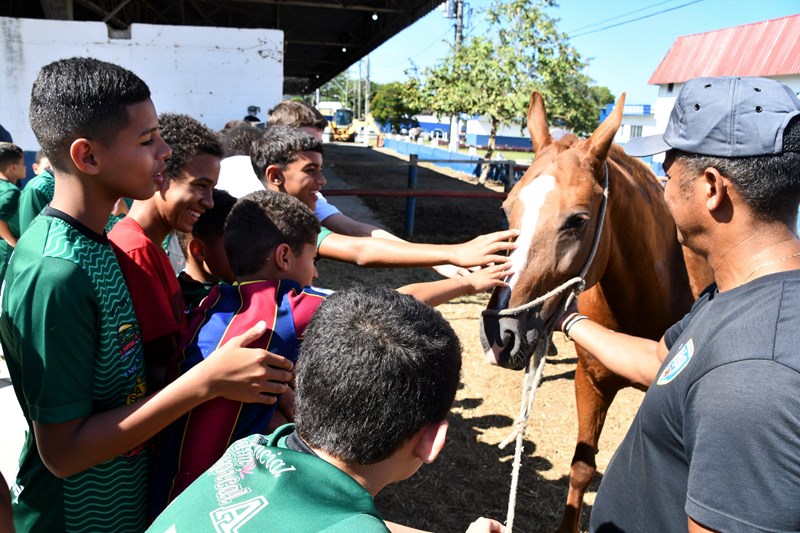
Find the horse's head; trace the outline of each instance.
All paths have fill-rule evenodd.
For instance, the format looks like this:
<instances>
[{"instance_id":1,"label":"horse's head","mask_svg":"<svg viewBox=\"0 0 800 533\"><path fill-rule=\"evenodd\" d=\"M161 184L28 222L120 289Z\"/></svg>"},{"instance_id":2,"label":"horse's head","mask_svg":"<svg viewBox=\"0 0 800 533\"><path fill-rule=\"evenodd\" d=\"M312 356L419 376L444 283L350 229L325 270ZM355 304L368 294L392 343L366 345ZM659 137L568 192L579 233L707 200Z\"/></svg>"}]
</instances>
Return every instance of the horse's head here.
<instances>
[{"instance_id":1,"label":"horse's head","mask_svg":"<svg viewBox=\"0 0 800 533\"><path fill-rule=\"evenodd\" d=\"M584 275L587 287L597 282L608 255L608 232L600 233L595 258L588 264L599 224L606 173L606 158L622 117L624 93L619 99L614 110L588 139L582 140L571 134L557 141L549 133L544 103L540 93L533 92L526 120L535 155L530 168L511 191L503 205L511 227L521 231L511 258L515 272L509 281L509 287L495 290L481 318L481 338L487 359L493 364L516 369L524 368L542 338L550 334L567 295L566 291L536 305L517 312L512 310L537 299L587 270Z\"/></svg>"}]
</instances>

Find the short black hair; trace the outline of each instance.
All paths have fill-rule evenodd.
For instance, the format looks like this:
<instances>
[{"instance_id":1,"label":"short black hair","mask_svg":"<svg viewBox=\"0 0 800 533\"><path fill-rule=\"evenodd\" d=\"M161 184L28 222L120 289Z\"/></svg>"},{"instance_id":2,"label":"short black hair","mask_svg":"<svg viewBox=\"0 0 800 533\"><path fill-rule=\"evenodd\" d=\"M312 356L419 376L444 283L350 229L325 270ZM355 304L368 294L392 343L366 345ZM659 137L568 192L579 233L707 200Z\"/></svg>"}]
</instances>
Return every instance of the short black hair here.
<instances>
[{"instance_id":1,"label":"short black hair","mask_svg":"<svg viewBox=\"0 0 800 533\"><path fill-rule=\"evenodd\" d=\"M226 191L216 188L212 190L212 195L214 206L210 209L204 211L195 223L192 229L191 233L177 232L180 246L185 256L188 256L188 244L190 236L196 238L207 244L213 244L218 239L224 237L224 229L226 220L237 200L236 198Z\"/></svg>"},{"instance_id":2,"label":"short black hair","mask_svg":"<svg viewBox=\"0 0 800 533\"><path fill-rule=\"evenodd\" d=\"M35 154L34 162L37 164L41 164L42 160L47 157L43 149L39 149Z\"/></svg>"},{"instance_id":3,"label":"short black hair","mask_svg":"<svg viewBox=\"0 0 800 533\"><path fill-rule=\"evenodd\" d=\"M222 140L225 157L241 155L250 156L252 143L263 135L264 131L249 125L241 125L223 131L222 136Z\"/></svg>"},{"instance_id":4,"label":"short black hair","mask_svg":"<svg viewBox=\"0 0 800 533\"><path fill-rule=\"evenodd\" d=\"M322 131L329 125L322 113L315 108L301 101L295 100L283 100L269 111L269 115L268 124L270 127L278 125L293 127L297 128L304 127L311 127L316 129Z\"/></svg>"},{"instance_id":5,"label":"short black hair","mask_svg":"<svg viewBox=\"0 0 800 533\"><path fill-rule=\"evenodd\" d=\"M199 153L203 153L222 158L223 150L218 134L191 117L184 114L162 113L159 117L159 126L160 134L164 140L172 149L172 154L165 162L166 168L164 173L166 177L173 179L178 177L182 169L190 163L193 156Z\"/></svg>"},{"instance_id":6,"label":"short black hair","mask_svg":"<svg viewBox=\"0 0 800 533\"><path fill-rule=\"evenodd\" d=\"M296 431L308 444L351 464L368 465L386 459L429 423L444 420L452 405L458 386L461 367L461 345L450 324L435 310L412 297L386 288L356 288L336 292L321 305L308 325L296 368Z\"/></svg>"},{"instance_id":7,"label":"short black hair","mask_svg":"<svg viewBox=\"0 0 800 533\"><path fill-rule=\"evenodd\" d=\"M24 151L18 146L10 142L0 142L0 172L5 172L11 164L19 163L24 157Z\"/></svg>"},{"instance_id":8,"label":"short black hair","mask_svg":"<svg viewBox=\"0 0 800 533\"><path fill-rule=\"evenodd\" d=\"M320 225L312 210L295 198L287 194L265 190L251 193L241 198L232 209L226 221L224 235L224 246L233 274L238 277L252 274L264 267L271 252L280 244L285 243L289 245L296 255L301 255L304 244L315 244L320 230Z\"/></svg>"},{"instance_id":9,"label":"short black hair","mask_svg":"<svg viewBox=\"0 0 800 533\"><path fill-rule=\"evenodd\" d=\"M276 165L283 169L297 159L297 153L311 151L323 153L322 142L303 131L296 128L285 126L270 126L261 137L253 141L250 154L252 166L258 178L263 181L267 167L271 165Z\"/></svg>"},{"instance_id":10,"label":"short black hair","mask_svg":"<svg viewBox=\"0 0 800 533\"><path fill-rule=\"evenodd\" d=\"M146 101L150 98L150 91L146 83L129 70L117 65L91 58L79 58L75 57L52 62L42 68L33 84L30 108L30 123L38 141L55 169L66 170L69 166L69 147L74 140L80 138L94 139L106 146L113 143L118 133L129 124L128 106Z\"/></svg>"}]
</instances>

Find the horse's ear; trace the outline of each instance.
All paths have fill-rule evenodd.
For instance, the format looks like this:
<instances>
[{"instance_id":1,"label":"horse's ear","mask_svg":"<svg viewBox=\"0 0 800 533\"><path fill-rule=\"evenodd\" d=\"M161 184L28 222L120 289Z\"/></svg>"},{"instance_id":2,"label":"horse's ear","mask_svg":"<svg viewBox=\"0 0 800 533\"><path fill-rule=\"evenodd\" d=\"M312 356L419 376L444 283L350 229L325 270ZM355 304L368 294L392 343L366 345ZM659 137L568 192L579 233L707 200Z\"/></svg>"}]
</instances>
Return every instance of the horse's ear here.
<instances>
[{"instance_id":1,"label":"horse's ear","mask_svg":"<svg viewBox=\"0 0 800 533\"><path fill-rule=\"evenodd\" d=\"M527 117L527 126L532 142L534 153L538 154L543 149L552 142L548 126L547 117L543 97L539 92L533 91L531 97Z\"/></svg>"},{"instance_id":2,"label":"horse's ear","mask_svg":"<svg viewBox=\"0 0 800 533\"><path fill-rule=\"evenodd\" d=\"M588 144L591 155L599 161L604 161L607 155L614 138L620 126L623 114L626 94L624 93L619 97L611 114L601 123L588 140Z\"/></svg>"}]
</instances>

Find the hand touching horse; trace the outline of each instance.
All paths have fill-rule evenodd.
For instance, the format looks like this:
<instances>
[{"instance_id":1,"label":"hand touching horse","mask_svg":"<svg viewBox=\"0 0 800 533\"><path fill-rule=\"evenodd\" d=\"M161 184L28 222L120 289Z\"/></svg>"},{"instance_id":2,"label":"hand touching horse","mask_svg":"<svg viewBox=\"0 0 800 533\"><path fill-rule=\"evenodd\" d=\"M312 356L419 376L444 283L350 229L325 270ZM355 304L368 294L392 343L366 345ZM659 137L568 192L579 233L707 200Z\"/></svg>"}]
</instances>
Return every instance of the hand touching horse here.
<instances>
[{"instance_id":1,"label":"hand touching horse","mask_svg":"<svg viewBox=\"0 0 800 533\"><path fill-rule=\"evenodd\" d=\"M582 275L587 289L578 298L579 311L607 328L656 340L688 311L696 295L711 281L707 267L697 257L684 257L684 251L678 241L675 227L663 199L663 189L650 169L638 160L627 156L612 141L622 119L624 95L619 99L613 113L584 141L571 134L557 141L550 136L542 96L533 92L528 112L528 127L536 156L531 166L503 203L511 227L521 229L517 250L511 255L515 271L508 288L496 289L481 323L487 357L493 362L511 368L524 368L541 338L551 332L556 316L562 308L564 294L545 302L538 308L523 307L522 312L509 311L532 301L578 275ZM594 474L598 440L608 408L619 389L632 385L612 373L577 345L578 361L575 378L579 433L571 470L567 503L560 530L577 531L583 496Z\"/></svg>"}]
</instances>

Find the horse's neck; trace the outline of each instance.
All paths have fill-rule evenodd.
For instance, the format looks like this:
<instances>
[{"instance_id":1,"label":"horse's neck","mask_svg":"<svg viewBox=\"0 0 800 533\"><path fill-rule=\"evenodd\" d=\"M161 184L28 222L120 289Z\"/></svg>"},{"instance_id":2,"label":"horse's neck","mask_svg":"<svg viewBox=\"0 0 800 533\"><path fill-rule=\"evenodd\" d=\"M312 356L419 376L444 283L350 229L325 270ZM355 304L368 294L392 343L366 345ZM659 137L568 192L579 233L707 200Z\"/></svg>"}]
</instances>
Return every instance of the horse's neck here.
<instances>
[{"instance_id":1,"label":"horse's neck","mask_svg":"<svg viewBox=\"0 0 800 533\"><path fill-rule=\"evenodd\" d=\"M640 328L663 331L683 314L691 303L691 295L680 245L677 241L674 224L664 201L661 186L640 173L636 166L631 166L610 163L610 196L607 222L609 229L609 251L604 271L598 280L599 290L618 326L625 330ZM651 326L643 326L640 322L650 322Z\"/></svg>"}]
</instances>

